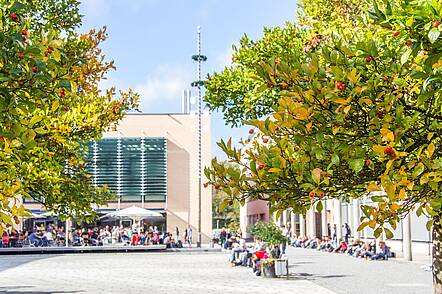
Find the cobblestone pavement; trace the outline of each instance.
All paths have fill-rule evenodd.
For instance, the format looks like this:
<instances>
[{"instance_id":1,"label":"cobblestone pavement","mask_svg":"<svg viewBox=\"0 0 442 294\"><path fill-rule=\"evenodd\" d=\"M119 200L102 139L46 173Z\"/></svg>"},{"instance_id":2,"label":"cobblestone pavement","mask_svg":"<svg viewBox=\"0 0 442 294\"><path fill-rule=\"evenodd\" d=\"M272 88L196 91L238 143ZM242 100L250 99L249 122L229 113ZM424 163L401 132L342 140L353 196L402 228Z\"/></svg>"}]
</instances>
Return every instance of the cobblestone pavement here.
<instances>
[{"instance_id":1,"label":"cobblestone pavement","mask_svg":"<svg viewBox=\"0 0 442 294\"><path fill-rule=\"evenodd\" d=\"M431 273L422 271L418 264L395 261L367 261L342 255L325 253L314 250L290 248L287 254L289 258L291 276L289 280L281 279L268 279L254 276L250 269L241 267L231 268L227 262L227 253L121 253L113 254L107 253L89 254L0 256L0 293L42 294L57 293L235 293L299 293L303 294L362 293L366 294L377 293L398 293L402 294L417 293L432 293L431 284Z\"/></svg>"},{"instance_id":2,"label":"cobblestone pavement","mask_svg":"<svg viewBox=\"0 0 442 294\"><path fill-rule=\"evenodd\" d=\"M228 263L226 253L123 253L117 254L99 253L97 254L40 255L0 256L0 293L42 294L57 293L205 293L302 293L332 294L332 292L307 280L299 279L286 280L282 279L266 279L254 276L251 269L240 267L231 268Z\"/></svg>"},{"instance_id":3,"label":"cobblestone pavement","mask_svg":"<svg viewBox=\"0 0 442 294\"><path fill-rule=\"evenodd\" d=\"M432 288L432 274L421 269L422 264L418 263L402 261L398 259L391 259L387 261L373 261L351 257L343 254L327 253L309 249L291 248L287 253L290 263L290 272L299 277L305 277L305 279L327 288L337 293L391 294L395 293L404 294L410 294L414 293L419 294L433 293Z\"/></svg>"}]
</instances>

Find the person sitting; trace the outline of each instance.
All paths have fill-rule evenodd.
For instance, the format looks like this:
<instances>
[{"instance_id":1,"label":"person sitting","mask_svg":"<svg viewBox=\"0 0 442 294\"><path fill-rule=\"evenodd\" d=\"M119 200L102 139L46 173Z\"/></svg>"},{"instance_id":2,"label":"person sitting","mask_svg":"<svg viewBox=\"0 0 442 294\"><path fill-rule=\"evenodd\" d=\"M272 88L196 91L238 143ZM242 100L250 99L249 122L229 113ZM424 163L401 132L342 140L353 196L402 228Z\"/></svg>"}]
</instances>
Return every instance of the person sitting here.
<instances>
[{"instance_id":1,"label":"person sitting","mask_svg":"<svg viewBox=\"0 0 442 294\"><path fill-rule=\"evenodd\" d=\"M29 235L29 241L31 246L37 247L42 246L41 237L40 239L34 231Z\"/></svg>"},{"instance_id":2,"label":"person sitting","mask_svg":"<svg viewBox=\"0 0 442 294\"><path fill-rule=\"evenodd\" d=\"M134 231L131 237L130 244L131 246L135 246L139 244L139 237L137 231Z\"/></svg>"},{"instance_id":3,"label":"person sitting","mask_svg":"<svg viewBox=\"0 0 442 294\"><path fill-rule=\"evenodd\" d=\"M348 255L353 256L355 252L356 249L361 247L361 243L359 239L357 239L355 240L349 244L348 245L348 249L347 251Z\"/></svg>"},{"instance_id":4,"label":"person sitting","mask_svg":"<svg viewBox=\"0 0 442 294\"><path fill-rule=\"evenodd\" d=\"M50 246L54 245L54 241L52 232L48 230L46 230L43 234L43 238L44 246Z\"/></svg>"},{"instance_id":5,"label":"person sitting","mask_svg":"<svg viewBox=\"0 0 442 294\"><path fill-rule=\"evenodd\" d=\"M389 255L390 257L390 252L388 247L384 241L380 241L379 243L380 249L381 251L378 253L372 256L371 255L371 260L388 260Z\"/></svg>"},{"instance_id":6,"label":"person sitting","mask_svg":"<svg viewBox=\"0 0 442 294\"><path fill-rule=\"evenodd\" d=\"M345 242L346 241L341 239L340 241L339 250L338 248L337 253L345 253L347 251L348 247L347 243Z\"/></svg>"},{"instance_id":7,"label":"person sitting","mask_svg":"<svg viewBox=\"0 0 442 294\"><path fill-rule=\"evenodd\" d=\"M90 245L90 236L88 230L85 228L84 227L81 233L81 236L83 243L84 246Z\"/></svg>"},{"instance_id":8,"label":"person sitting","mask_svg":"<svg viewBox=\"0 0 442 294\"><path fill-rule=\"evenodd\" d=\"M246 249L246 244L244 239L242 238L237 242L233 243L230 255L229 260L232 266L237 265L235 261L239 255L239 253L244 252Z\"/></svg>"},{"instance_id":9,"label":"person sitting","mask_svg":"<svg viewBox=\"0 0 442 294\"><path fill-rule=\"evenodd\" d=\"M360 251L358 253L357 257L366 258L371 258L375 253L373 248L370 242L366 241L364 245Z\"/></svg>"},{"instance_id":10,"label":"person sitting","mask_svg":"<svg viewBox=\"0 0 442 294\"><path fill-rule=\"evenodd\" d=\"M268 256L264 245L263 245L253 254L252 259L252 263L253 271L258 277L261 273L260 266L260 261Z\"/></svg>"}]
</instances>

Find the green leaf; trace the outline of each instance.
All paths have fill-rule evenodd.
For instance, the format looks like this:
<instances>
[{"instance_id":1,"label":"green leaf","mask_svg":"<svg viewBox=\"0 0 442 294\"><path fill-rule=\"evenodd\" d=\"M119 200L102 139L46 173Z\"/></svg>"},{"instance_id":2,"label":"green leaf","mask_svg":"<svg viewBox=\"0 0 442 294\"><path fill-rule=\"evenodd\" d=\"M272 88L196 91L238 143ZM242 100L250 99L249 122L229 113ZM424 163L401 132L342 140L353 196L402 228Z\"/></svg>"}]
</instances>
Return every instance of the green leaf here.
<instances>
[{"instance_id":1,"label":"green leaf","mask_svg":"<svg viewBox=\"0 0 442 294\"><path fill-rule=\"evenodd\" d=\"M427 220L426 227L429 232L430 231L433 225L434 221L435 220L429 220L428 222Z\"/></svg>"},{"instance_id":2,"label":"green leaf","mask_svg":"<svg viewBox=\"0 0 442 294\"><path fill-rule=\"evenodd\" d=\"M358 173L363 169L365 160L361 158L359 159L354 159L349 161L349 165L352 170L356 173Z\"/></svg>"},{"instance_id":3,"label":"green leaf","mask_svg":"<svg viewBox=\"0 0 442 294\"><path fill-rule=\"evenodd\" d=\"M319 201L316 206L317 213L318 211L319 213L323 210L323 206L322 201Z\"/></svg>"},{"instance_id":4,"label":"green leaf","mask_svg":"<svg viewBox=\"0 0 442 294\"><path fill-rule=\"evenodd\" d=\"M412 49L411 48L407 48L405 52L402 54L401 59L401 65L404 65L408 60L412 52Z\"/></svg>"},{"instance_id":5,"label":"green leaf","mask_svg":"<svg viewBox=\"0 0 442 294\"><path fill-rule=\"evenodd\" d=\"M22 134L21 139L23 143L24 144L29 144L35 137L36 133L32 129L28 129Z\"/></svg>"},{"instance_id":6,"label":"green leaf","mask_svg":"<svg viewBox=\"0 0 442 294\"><path fill-rule=\"evenodd\" d=\"M439 37L440 36L440 32L437 28L433 28L429 31L428 36L428 37L430 41L432 44L436 42L436 41Z\"/></svg>"},{"instance_id":7,"label":"green leaf","mask_svg":"<svg viewBox=\"0 0 442 294\"><path fill-rule=\"evenodd\" d=\"M394 236L392 231L387 228L384 228L384 231L387 239L392 239L393 237Z\"/></svg>"}]
</instances>

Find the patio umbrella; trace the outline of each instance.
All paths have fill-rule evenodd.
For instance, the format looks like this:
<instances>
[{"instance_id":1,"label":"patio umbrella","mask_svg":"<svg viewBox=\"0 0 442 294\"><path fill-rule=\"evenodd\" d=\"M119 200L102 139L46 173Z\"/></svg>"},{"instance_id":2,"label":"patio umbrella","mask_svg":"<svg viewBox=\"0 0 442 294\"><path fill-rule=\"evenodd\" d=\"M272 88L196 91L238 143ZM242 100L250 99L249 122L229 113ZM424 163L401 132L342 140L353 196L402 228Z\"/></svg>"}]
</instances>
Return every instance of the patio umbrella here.
<instances>
[{"instance_id":1,"label":"patio umbrella","mask_svg":"<svg viewBox=\"0 0 442 294\"><path fill-rule=\"evenodd\" d=\"M150 210L135 206L131 206L131 207L126 208L108 213L102 217L100 218L113 217L126 217L130 218L135 222L139 222L143 219L147 218L148 217L159 217L163 216L160 213Z\"/></svg>"},{"instance_id":2,"label":"patio umbrella","mask_svg":"<svg viewBox=\"0 0 442 294\"><path fill-rule=\"evenodd\" d=\"M159 213L151 210L146 209L136 206L132 206L130 207L108 213L101 218L108 217L128 217L134 219L140 220L147 217L163 216Z\"/></svg>"}]
</instances>

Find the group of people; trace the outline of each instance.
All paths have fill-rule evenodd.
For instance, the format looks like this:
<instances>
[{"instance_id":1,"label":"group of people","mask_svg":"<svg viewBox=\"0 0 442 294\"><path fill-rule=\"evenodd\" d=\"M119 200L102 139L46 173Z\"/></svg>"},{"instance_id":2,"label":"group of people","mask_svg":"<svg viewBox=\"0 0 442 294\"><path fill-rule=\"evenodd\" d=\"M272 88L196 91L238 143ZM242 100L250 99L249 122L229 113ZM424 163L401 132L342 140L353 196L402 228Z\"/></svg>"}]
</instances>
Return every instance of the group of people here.
<instances>
[{"instance_id":1,"label":"group of people","mask_svg":"<svg viewBox=\"0 0 442 294\"><path fill-rule=\"evenodd\" d=\"M63 226L49 225L45 227L37 227L32 230L4 230L1 238L0 247L22 247L27 245L36 247L59 246L65 243L65 230Z\"/></svg>"},{"instance_id":2,"label":"group of people","mask_svg":"<svg viewBox=\"0 0 442 294\"><path fill-rule=\"evenodd\" d=\"M262 260L265 260L269 258L273 258L277 259L281 257L283 253L280 248L280 245L268 246L263 241L258 238L254 240L254 243L249 246L246 243L244 238L235 235L230 251L229 261L232 266L238 266L251 267L253 271L257 276L261 275L261 269L260 269Z\"/></svg>"},{"instance_id":3,"label":"group of people","mask_svg":"<svg viewBox=\"0 0 442 294\"><path fill-rule=\"evenodd\" d=\"M88 227L78 228L70 230L68 234L68 244L72 246L100 246L120 243L131 246L152 245L165 244L168 248L183 247L183 243L191 247L192 245L192 227L188 224L183 231L181 242L179 227L175 227L175 235L169 232L160 232L157 226L140 226L135 225L127 227L121 226ZM30 230L25 230L21 231L15 230L5 230L0 241L0 247L35 247L66 246L66 235L64 227L50 224L46 226L37 226Z\"/></svg>"},{"instance_id":4,"label":"group of people","mask_svg":"<svg viewBox=\"0 0 442 294\"><path fill-rule=\"evenodd\" d=\"M352 240L340 238L339 240L327 236L320 238L309 238L305 236L299 237L295 235L292 240L292 245L295 247L300 247L304 248L315 249L332 253L338 253L347 254L354 257L375 260L388 260L389 257L392 257L392 254L384 241L378 241L379 248L378 250L376 240L367 241L363 242L358 239Z\"/></svg>"}]
</instances>

